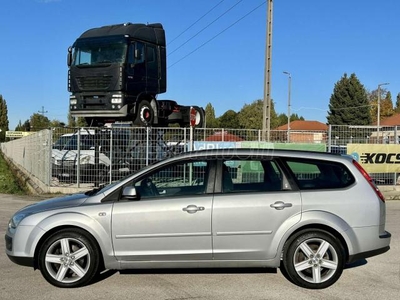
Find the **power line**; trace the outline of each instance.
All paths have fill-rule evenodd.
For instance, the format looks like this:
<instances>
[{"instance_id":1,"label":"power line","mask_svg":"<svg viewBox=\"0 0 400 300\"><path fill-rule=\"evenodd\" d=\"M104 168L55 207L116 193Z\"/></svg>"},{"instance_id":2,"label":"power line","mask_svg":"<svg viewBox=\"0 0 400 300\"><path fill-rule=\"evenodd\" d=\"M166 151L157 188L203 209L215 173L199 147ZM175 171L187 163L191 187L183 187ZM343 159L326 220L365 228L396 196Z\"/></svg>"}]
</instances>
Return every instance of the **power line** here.
<instances>
[{"instance_id":1,"label":"power line","mask_svg":"<svg viewBox=\"0 0 400 300\"><path fill-rule=\"evenodd\" d=\"M325 111L323 112L330 111L338 111L343 110L360 108L365 107L370 107L377 106L377 104L368 104L364 105L363 105L351 107L331 108L325 109L314 107L307 107L293 108L292 110L296 112L299 112L303 110L312 110Z\"/></svg>"},{"instance_id":2,"label":"power line","mask_svg":"<svg viewBox=\"0 0 400 300\"><path fill-rule=\"evenodd\" d=\"M202 44L174 63L171 65L167 67L170 68L172 67L183 60L197 51L213 40L226 31L232 27L245 18L259 8L267 2L265 1L262 2L262 3L240 18L230 25L213 37Z\"/></svg>"},{"instance_id":3,"label":"power line","mask_svg":"<svg viewBox=\"0 0 400 300\"><path fill-rule=\"evenodd\" d=\"M244 0L240 0L231 7L206 26L204 27L194 35L179 46L174 50L168 54L168 56L172 54L181 48L190 41L197 36L206 29L225 15L235 7L241 2Z\"/></svg>"},{"instance_id":4,"label":"power line","mask_svg":"<svg viewBox=\"0 0 400 300\"><path fill-rule=\"evenodd\" d=\"M168 43L169 46L172 43L186 32L196 24L207 15L223 2L226 0L222 0L213 7L197 20L187 28L183 31L177 36L169 42Z\"/></svg>"}]
</instances>

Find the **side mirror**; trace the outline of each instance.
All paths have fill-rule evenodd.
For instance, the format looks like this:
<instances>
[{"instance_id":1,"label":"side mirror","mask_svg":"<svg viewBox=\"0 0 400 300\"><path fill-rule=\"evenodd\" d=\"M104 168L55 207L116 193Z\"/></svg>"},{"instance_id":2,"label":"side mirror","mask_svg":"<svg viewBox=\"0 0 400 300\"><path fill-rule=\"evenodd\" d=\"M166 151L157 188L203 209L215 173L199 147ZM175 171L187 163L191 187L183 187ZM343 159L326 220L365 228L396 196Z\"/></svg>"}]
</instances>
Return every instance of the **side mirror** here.
<instances>
[{"instance_id":1,"label":"side mirror","mask_svg":"<svg viewBox=\"0 0 400 300\"><path fill-rule=\"evenodd\" d=\"M141 61L142 59L142 50L138 49L135 49L135 60Z\"/></svg>"},{"instance_id":2,"label":"side mirror","mask_svg":"<svg viewBox=\"0 0 400 300\"><path fill-rule=\"evenodd\" d=\"M72 63L72 49L71 45L68 49L67 59L67 63L68 67L70 67Z\"/></svg>"},{"instance_id":3,"label":"side mirror","mask_svg":"<svg viewBox=\"0 0 400 300\"><path fill-rule=\"evenodd\" d=\"M138 195L135 187L133 186L128 186L123 189L122 196L123 199L132 200L139 200L139 196Z\"/></svg>"}]
</instances>

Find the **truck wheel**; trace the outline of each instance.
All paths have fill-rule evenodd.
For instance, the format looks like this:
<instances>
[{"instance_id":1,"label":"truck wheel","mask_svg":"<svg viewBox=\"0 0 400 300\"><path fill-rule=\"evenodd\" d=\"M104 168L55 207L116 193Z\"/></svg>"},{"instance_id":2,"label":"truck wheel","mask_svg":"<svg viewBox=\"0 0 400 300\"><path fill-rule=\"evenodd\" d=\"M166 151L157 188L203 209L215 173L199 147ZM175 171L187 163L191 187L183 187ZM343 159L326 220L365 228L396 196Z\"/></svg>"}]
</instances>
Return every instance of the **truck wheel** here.
<instances>
[{"instance_id":1,"label":"truck wheel","mask_svg":"<svg viewBox=\"0 0 400 300\"><path fill-rule=\"evenodd\" d=\"M342 273L345 261L345 253L342 245L339 240L327 232L315 229L315 230L310 229L302 231L290 238L285 244L283 256L283 264L284 270L294 284L305 288L314 289L321 289L329 287L338 280Z\"/></svg>"},{"instance_id":2,"label":"truck wheel","mask_svg":"<svg viewBox=\"0 0 400 300\"><path fill-rule=\"evenodd\" d=\"M99 258L101 254L98 249L92 237L88 235L85 231L75 228L66 228L56 232L47 239L39 250L39 268L44 278L51 284L57 287L66 288L72 288L86 285L93 280L99 271L99 267L100 263Z\"/></svg>"},{"instance_id":3,"label":"truck wheel","mask_svg":"<svg viewBox=\"0 0 400 300\"><path fill-rule=\"evenodd\" d=\"M195 124L197 128L203 128L205 124L204 123L205 118L205 114L203 109L197 106L193 106L196 112L196 122Z\"/></svg>"},{"instance_id":4,"label":"truck wheel","mask_svg":"<svg viewBox=\"0 0 400 300\"><path fill-rule=\"evenodd\" d=\"M149 101L145 100L141 100L138 106L135 122L135 124L139 125L140 126L149 126L153 125L154 119L154 112L152 106L151 106Z\"/></svg>"}]
</instances>

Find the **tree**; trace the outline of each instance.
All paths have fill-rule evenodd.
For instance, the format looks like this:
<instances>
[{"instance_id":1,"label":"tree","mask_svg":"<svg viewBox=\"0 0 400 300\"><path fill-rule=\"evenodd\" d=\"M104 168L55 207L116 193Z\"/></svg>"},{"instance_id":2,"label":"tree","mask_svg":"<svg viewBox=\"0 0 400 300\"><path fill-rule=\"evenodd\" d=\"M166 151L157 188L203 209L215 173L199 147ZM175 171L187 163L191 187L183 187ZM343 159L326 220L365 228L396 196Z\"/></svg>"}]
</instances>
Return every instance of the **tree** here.
<instances>
[{"instance_id":1,"label":"tree","mask_svg":"<svg viewBox=\"0 0 400 300\"><path fill-rule=\"evenodd\" d=\"M215 116L215 112L214 108L211 103L208 103L206 106L205 111L205 115L206 127L209 128L218 128L219 126L218 120L217 120Z\"/></svg>"},{"instance_id":2,"label":"tree","mask_svg":"<svg viewBox=\"0 0 400 300\"><path fill-rule=\"evenodd\" d=\"M87 123L85 118L83 117L78 117L76 120L76 127L88 127L89 125Z\"/></svg>"},{"instance_id":3,"label":"tree","mask_svg":"<svg viewBox=\"0 0 400 300\"><path fill-rule=\"evenodd\" d=\"M72 128L81 127L88 127L88 125L85 118L83 117L78 117L76 118L71 116L71 113L68 113L68 118L67 116L68 122L67 126Z\"/></svg>"},{"instance_id":4,"label":"tree","mask_svg":"<svg viewBox=\"0 0 400 300\"><path fill-rule=\"evenodd\" d=\"M4 100L1 94L0 97L0 142L6 141L5 140L5 136L7 130L8 132L9 128L8 112L7 105L5 99Z\"/></svg>"},{"instance_id":5,"label":"tree","mask_svg":"<svg viewBox=\"0 0 400 300\"><path fill-rule=\"evenodd\" d=\"M393 104L390 91L388 91L385 96L384 99L381 100L381 104L380 113L381 119L383 119L391 116L395 113L394 111Z\"/></svg>"},{"instance_id":6,"label":"tree","mask_svg":"<svg viewBox=\"0 0 400 300\"><path fill-rule=\"evenodd\" d=\"M335 125L371 125L370 103L368 100L368 96L364 86L360 82L354 73L349 76L345 73L339 81L335 84L333 92L330 98L329 109L327 118L328 124Z\"/></svg>"},{"instance_id":7,"label":"tree","mask_svg":"<svg viewBox=\"0 0 400 300\"><path fill-rule=\"evenodd\" d=\"M392 116L395 112L394 107L393 109L393 104L390 91L380 88L381 93L380 98L381 98L380 113L380 120ZM377 121L378 110L377 112L378 104L378 89L376 89L369 93L369 99L371 107L370 110L371 115L371 119L372 123Z\"/></svg>"},{"instance_id":8,"label":"tree","mask_svg":"<svg viewBox=\"0 0 400 300\"><path fill-rule=\"evenodd\" d=\"M68 114L67 120L68 118L68 127L72 127L72 128L76 127L76 122L75 117L72 117L70 111Z\"/></svg>"},{"instance_id":9,"label":"tree","mask_svg":"<svg viewBox=\"0 0 400 300\"><path fill-rule=\"evenodd\" d=\"M34 113L30 118L30 122L31 130L34 131L39 131L43 129L49 128L51 125L50 126L50 121L47 117L43 115L38 113Z\"/></svg>"},{"instance_id":10,"label":"tree","mask_svg":"<svg viewBox=\"0 0 400 300\"><path fill-rule=\"evenodd\" d=\"M395 107L394 108L394 112L396 113L400 113L400 93L398 93L396 99Z\"/></svg>"},{"instance_id":11,"label":"tree","mask_svg":"<svg viewBox=\"0 0 400 300\"><path fill-rule=\"evenodd\" d=\"M55 119L51 121L49 125L51 127L64 127L65 125L65 123L60 121L56 119Z\"/></svg>"},{"instance_id":12,"label":"tree","mask_svg":"<svg viewBox=\"0 0 400 300\"><path fill-rule=\"evenodd\" d=\"M263 121L263 116L264 104L263 100L259 99L254 101L250 104L245 104L239 112L238 116L240 128L249 129L262 129ZM271 101L270 127L273 129L279 126L278 118L274 108L274 103L275 102Z\"/></svg>"},{"instance_id":13,"label":"tree","mask_svg":"<svg viewBox=\"0 0 400 300\"><path fill-rule=\"evenodd\" d=\"M277 116L278 122L278 127L283 125L287 124L287 114L281 113ZM291 114L290 118L290 122L298 120L304 120L304 117L300 116L297 115L299 114Z\"/></svg>"},{"instance_id":14,"label":"tree","mask_svg":"<svg viewBox=\"0 0 400 300\"><path fill-rule=\"evenodd\" d=\"M238 113L232 110L227 110L223 115L218 118L218 120L220 127L225 128L239 129L240 127L240 125L238 117Z\"/></svg>"}]
</instances>

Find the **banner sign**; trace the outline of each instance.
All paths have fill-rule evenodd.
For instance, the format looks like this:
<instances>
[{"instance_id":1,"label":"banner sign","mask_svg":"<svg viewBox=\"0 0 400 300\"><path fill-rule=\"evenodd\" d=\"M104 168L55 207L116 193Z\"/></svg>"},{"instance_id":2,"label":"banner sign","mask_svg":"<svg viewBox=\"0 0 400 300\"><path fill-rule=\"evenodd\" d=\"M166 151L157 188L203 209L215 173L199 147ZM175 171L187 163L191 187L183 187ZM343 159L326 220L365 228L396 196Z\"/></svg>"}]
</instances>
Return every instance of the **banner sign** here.
<instances>
[{"instance_id":1,"label":"banner sign","mask_svg":"<svg viewBox=\"0 0 400 300\"><path fill-rule=\"evenodd\" d=\"M35 132L30 132L14 131L6 131L6 137L13 138L19 138L27 136Z\"/></svg>"},{"instance_id":2,"label":"banner sign","mask_svg":"<svg viewBox=\"0 0 400 300\"><path fill-rule=\"evenodd\" d=\"M400 172L400 145L392 144L347 144L347 153L353 156L355 160L357 160L367 172L372 173L395 173Z\"/></svg>"}]
</instances>

